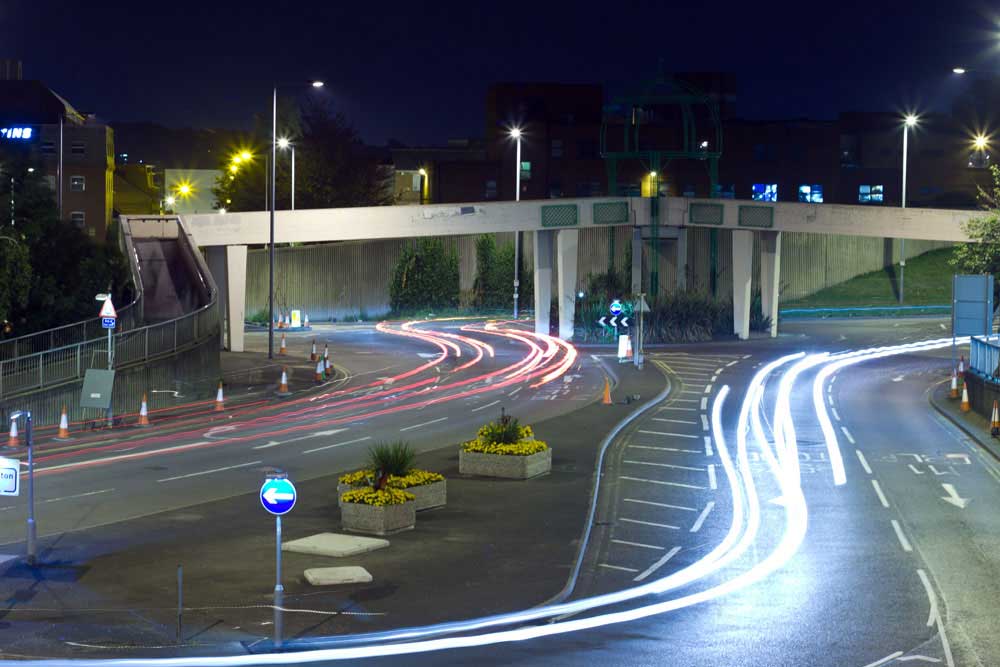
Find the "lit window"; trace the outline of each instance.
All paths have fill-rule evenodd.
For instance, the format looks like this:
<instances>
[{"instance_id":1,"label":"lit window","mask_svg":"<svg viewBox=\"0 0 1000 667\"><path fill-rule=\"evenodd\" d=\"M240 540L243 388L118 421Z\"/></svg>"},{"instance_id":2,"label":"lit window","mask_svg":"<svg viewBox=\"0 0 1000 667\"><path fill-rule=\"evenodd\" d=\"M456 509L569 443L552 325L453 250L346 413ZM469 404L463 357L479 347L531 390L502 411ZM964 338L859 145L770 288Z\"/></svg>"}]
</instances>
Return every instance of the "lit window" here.
<instances>
[{"instance_id":1,"label":"lit window","mask_svg":"<svg viewBox=\"0 0 1000 667\"><path fill-rule=\"evenodd\" d=\"M563 140L559 139L553 139L551 142L551 157L556 158L561 158L563 155Z\"/></svg>"},{"instance_id":2,"label":"lit window","mask_svg":"<svg viewBox=\"0 0 1000 667\"><path fill-rule=\"evenodd\" d=\"M735 199L735 184L715 184L712 196L718 198L731 199Z\"/></svg>"},{"instance_id":3,"label":"lit window","mask_svg":"<svg viewBox=\"0 0 1000 667\"><path fill-rule=\"evenodd\" d=\"M823 203L823 192L822 185L816 184L808 185L804 184L799 186L798 197L798 202L811 203Z\"/></svg>"},{"instance_id":4,"label":"lit window","mask_svg":"<svg viewBox=\"0 0 1000 667\"><path fill-rule=\"evenodd\" d=\"M753 184L752 189L752 199L756 201L777 202L777 184Z\"/></svg>"},{"instance_id":5,"label":"lit window","mask_svg":"<svg viewBox=\"0 0 1000 667\"><path fill-rule=\"evenodd\" d=\"M81 192L85 191L86 184L86 180L84 176L71 176L70 181L70 190L74 192Z\"/></svg>"},{"instance_id":6,"label":"lit window","mask_svg":"<svg viewBox=\"0 0 1000 667\"><path fill-rule=\"evenodd\" d=\"M497 199L497 180L487 180L485 184L485 199Z\"/></svg>"},{"instance_id":7,"label":"lit window","mask_svg":"<svg viewBox=\"0 0 1000 667\"><path fill-rule=\"evenodd\" d=\"M70 220L77 228L82 229L85 225L86 220L85 216L85 212L81 211L74 211L70 213Z\"/></svg>"},{"instance_id":8,"label":"lit window","mask_svg":"<svg viewBox=\"0 0 1000 667\"><path fill-rule=\"evenodd\" d=\"M531 166L532 166L530 161L521 161L521 180L526 181L531 179Z\"/></svg>"},{"instance_id":9,"label":"lit window","mask_svg":"<svg viewBox=\"0 0 1000 667\"><path fill-rule=\"evenodd\" d=\"M86 142L76 141L71 143L71 147L70 151L72 155L77 155L81 156L86 155Z\"/></svg>"},{"instance_id":10,"label":"lit window","mask_svg":"<svg viewBox=\"0 0 1000 667\"><path fill-rule=\"evenodd\" d=\"M858 199L859 203L882 203L884 200L884 190L883 185L879 184L873 185L860 185L859 190Z\"/></svg>"},{"instance_id":11,"label":"lit window","mask_svg":"<svg viewBox=\"0 0 1000 667\"><path fill-rule=\"evenodd\" d=\"M411 184L411 190L414 192L419 192L421 189L421 177L419 173L413 174Z\"/></svg>"}]
</instances>

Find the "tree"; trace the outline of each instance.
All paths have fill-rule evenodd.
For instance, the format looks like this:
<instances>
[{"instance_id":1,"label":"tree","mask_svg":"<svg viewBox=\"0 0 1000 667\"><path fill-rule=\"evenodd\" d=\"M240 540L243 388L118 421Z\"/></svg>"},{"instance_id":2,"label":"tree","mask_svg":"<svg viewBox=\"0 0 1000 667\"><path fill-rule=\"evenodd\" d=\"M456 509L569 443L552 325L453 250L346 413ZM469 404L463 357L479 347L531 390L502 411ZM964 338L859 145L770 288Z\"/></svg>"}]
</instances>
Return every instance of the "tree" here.
<instances>
[{"instance_id":1,"label":"tree","mask_svg":"<svg viewBox=\"0 0 1000 667\"><path fill-rule=\"evenodd\" d=\"M990 167L993 180L993 188L989 191L979 188L979 200L986 213L979 217L973 218L962 224L962 229L972 242L956 245L951 264L964 273L975 274L1000 274L1000 167L994 165ZM1000 281L995 281L995 302L1000 290Z\"/></svg>"},{"instance_id":2,"label":"tree","mask_svg":"<svg viewBox=\"0 0 1000 667\"><path fill-rule=\"evenodd\" d=\"M442 240L438 238L422 238L414 244L407 244L395 266L390 286L390 308L398 314L421 309L453 308L459 305L460 279L458 257L454 250L447 251Z\"/></svg>"}]
</instances>

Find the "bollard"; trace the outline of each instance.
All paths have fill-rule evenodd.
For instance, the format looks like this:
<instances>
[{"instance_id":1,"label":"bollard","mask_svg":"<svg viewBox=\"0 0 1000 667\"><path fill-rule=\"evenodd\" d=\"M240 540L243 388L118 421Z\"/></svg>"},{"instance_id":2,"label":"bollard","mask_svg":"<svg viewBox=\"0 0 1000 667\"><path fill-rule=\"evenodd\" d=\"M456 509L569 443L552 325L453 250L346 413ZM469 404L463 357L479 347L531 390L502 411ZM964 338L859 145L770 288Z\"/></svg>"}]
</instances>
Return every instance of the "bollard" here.
<instances>
[{"instance_id":1,"label":"bollard","mask_svg":"<svg viewBox=\"0 0 1000 667\"><path fill-rule=\"evenodd\" d=\"M182 624L183 602L183 572L182 565L177 565L177 624L176 631L178 644L182 642Z\"/></svg>"}]
</instances>

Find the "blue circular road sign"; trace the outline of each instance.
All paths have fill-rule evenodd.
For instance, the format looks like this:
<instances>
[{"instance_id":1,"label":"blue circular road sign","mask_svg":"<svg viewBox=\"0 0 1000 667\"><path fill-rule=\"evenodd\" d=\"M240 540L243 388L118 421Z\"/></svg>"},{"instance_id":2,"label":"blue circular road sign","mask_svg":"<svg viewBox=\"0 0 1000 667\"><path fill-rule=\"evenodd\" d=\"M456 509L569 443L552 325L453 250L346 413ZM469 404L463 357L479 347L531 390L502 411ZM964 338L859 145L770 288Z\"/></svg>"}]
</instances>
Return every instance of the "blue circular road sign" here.
<instances>
[{"instance_id":1,"label":"blue circular road sign","mask_svg":"<svg viewBox=\"0 0 1000 667\"><path fill-rule=\"evenodd\" d=\"M287 479L268 479L263 484L260 490L260 501L265 510L274 515L284 515L294 507L296 500L296 490L292 482Z\"/></svg>"},{"instance_id":2,"label":"blue circular road sign","mask_svg":"<svg viewBox=\"0 0 1000 667\"><path fill-rule=\"evenodd\" d=\"M612 301L610 307L610 311L612 315L616 316L621 314L623 308L621 302L616 299Z\"/></svg>"}]
</instances>

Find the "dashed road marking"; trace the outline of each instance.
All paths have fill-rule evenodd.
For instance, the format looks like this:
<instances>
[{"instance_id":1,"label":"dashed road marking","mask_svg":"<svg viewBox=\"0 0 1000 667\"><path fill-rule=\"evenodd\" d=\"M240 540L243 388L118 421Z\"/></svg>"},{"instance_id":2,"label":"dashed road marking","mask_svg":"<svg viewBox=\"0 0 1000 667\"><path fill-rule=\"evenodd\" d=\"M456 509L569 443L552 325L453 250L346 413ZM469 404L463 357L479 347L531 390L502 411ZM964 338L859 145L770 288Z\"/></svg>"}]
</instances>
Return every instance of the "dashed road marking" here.
<instances>
[{"instance_id":1,"label":"dashed road marking","mask_svg":"<svg viewBox=\"0 0 1000 667\"><path fill-rule=\"evenodd\" d=\"M660 559L636 577L634 581L638 582L643 580L669 561L680 549L679 545L672 549Z\"/></svg>"},{"instance_id":2,"label":"dashed road marking","mask_svg":"<svg viewBox=\"0 0 1000 667\"><path fill-rule=\"evenodd\" d=\"M633 503L658 507L663 508L694 512L698 509L689 507L657 502L638 499L627 498L623 501Z\"/></svg>"},{"instance_id":3,"label":"dashed road marking","mask_svg":"<svg viewBox=\"0 0 1000 667\"><path fill-rule=\"evenodd\" d=\"M371 436L366 436L357 439L346 441L304 451L303 454L308 454L316 452L348 445L372 439Z\"/></svg>"},{"instance_id":4,"label":"dashed road marking","mask_svg":"<svg viewBox=\"0 0 1000 667\"><path fill-rule=\"evenodd\" d=\"M699 410L696 408L690 408L674 406L665 406L658 409L661 410L670 410L690 412L696 412Z\"/></svg>"},{"instance_id":5,"label":"dashed road marking","mask_svg":"<svg viewBox=\"0 0 1000 667\"><path fill-rule=\"evenodd\" d=\"M717 489L717 482L715 468L715 464L709 464L708 469L707 468L708 473L710 488L714 490Z\"/></svg>"},{"instance_id":6,"label":"dashed road marking","mask_svg":"<svg viewBox=\"0 0 1000 667\"><path fill-rule=\"evenodd\" d=\"M219 468L196 472L157 480L160 483L215 473L262 464L262 461L254 461L245 463Z\"/></svg>"},{"instance_id":7,"label":"dashed road marking","mask_svg":"<svg viewBox=\"0 0 1000 667\"><path fill-rule=\"evenodd\" d=\"M685 420L674 419L664 418L652 418L653 421L693 425L697 425L697 422L693 421Z\"/></svg>"},{"instance_id":8,"label":"dashed road marking","mask_svg":"<svg viewBox=\"0 0 1000 667\"><path fill-rule=\"evenodd\" d=\"M446 416L440 418L417 424L405 427L399 429L400 432L403 432L423 427L432 424L441 422L446 420L449 418Z\"/></svg>"},{"instance_id":9,"label":"dashed road marking","mask_svg":"<svg viewBox=\"0 0 1000 667\"><path fill-rule=\"evenodd\" d=\"M629 445L626 447L631 448L662 451L667 451L679 453L692 453L697 454L701 452L698 450L694 450L677 448L643 445Z\"/></svg>"},{"instance_id":10,"label":"dashed road marking","mask_svg":"<svg viewBox=\"0 0 1000 667\"><path fill-rule=\"evenodd\" d=\"M609 540L613 543L622 545L661 551L665 550L665 547L641 543L622 540L616 539Z\"/></svg>"},{"instance_id":11,"label":"dashed road marking","mask_svg":"<svg viewBox=\"0 0 1000 667\"><path fill-rule=\"evenodd\" d=\"M888 508L890 507L889 503L880 486L878 481L873 479L871 482L876 493L880 501L884 508Z\"/></svg>"},{"instance_id":12,"label":"dashed road marking","mask_svg":"<svg viewBox=\"0 0 1000 667\"><path fill-rule=\"evenodd\" d=\"M852 445L856 444L856 441L846 427L842 426L841 430L847 439Z\"/></svg>"},{"instance_id":13,"label":"dashed road marking","mask_svg":"<svg viewBox=\"0 0 1000 667\"><path fill-rule=\"evenodd\" d=\"M862 466L866 473L870 475L873 474L871 469L864 455L860 450L856 450L857 456Z\"/></svg>"},{"instance_id":14,"label":"dashed road marking","mask_svg":"<svg viewBox=\"0 0 1000 667\"><path fill-rule=\"evenodd\" d=\"M738 363L738 360L733 360L726 364L726 367L730 367Z\"/></svg>"},{"instance_id":15,"label":"dashed road marking","mask_svg":"<svg viewBox=\"0 0 1000 667\"><path fill-rule=\"evenodd\" d=\"M699 490L705 490L705 487L701 486L675 482L654 480L629 476L620 476L619 479L623 480L640 482L666 486L671 486Z\"/></svg>"},{"instance_id":16,"label":"dashed road marking","mask_svg":"<svg viewBox=\"0 0 1000 667\"><path fill-rule=\"evenodd\" d=\"M891 523L902 548L906 552L912 552L912 547L909 541L903 532L900 525L896 519L892 519Z\"/></svg>"},{"instance_id":17,"label":"dashed road marking","mask_svg":"<svg viewBox=\"0 0 1000 667\"><path fill-rule=\"evenodd\" d=\"M679 530L678 526L667 524L627 518L618 518L619 521L653 527L675 530Z\"/></svg>"},{"instance_id":18,"label":"dashed road marking","mask_svg":"<svg viewBox=\"0 0 1000 667\"><path fill-rule=\"evenodd\" d=\"M702 425L702 430L707 432L708 430L709 432L709 426L708 417L702 413L701 417Z\"/></svg>"},{"instance_id":19,"label":"dashed road marking","mask_svg":"<svg viewBox=\"0 0 1000 667\"><path fill-rule=\"evenodd\" d=\"M502 401L498 400L497 400L492 402L476 408L470 410L470 412L474 412L488 408L496 405L500 403Z\"/></svg>"},{"instance_id":20,"label":"dashed road marking","mask_svg":"<svg viewBox=\"0 0 1000 667\"><path fill-rule=\"evenodd\" d=\"M707 397L703 397L701 400L700 404L701 410L706 410L707 408Z\"/></svg>"},{"instance_id":21,"label":"dashed road marking","mask_svg":"<svg viewBox=\"0 0 1000 667\"><path fill-rule=\"evenodd\" d=\"M696 439L700 436L695 435L681 434L680 433L664 432L645 430L639 430L638 433L666 436L686 438L692 439Z\"/></svg>"},{"instance_id":22,"label":"dashed road marking","mask_svg":"<svg viewBox=\"0 0 1000 667\"><path fill-rule=\"evenodd\" d=\"M707 394L711 393L711 392L713 388L713 384L708 384L705 388L703 393Z\"/></svg>"},{"instance_id":23,"label":"dashed road marking","mask_svg":"<svg viewBox=\"0 0 1000 667\"><path fill-rule=\"evenodd\" d=\"M838 412L835 408L831 408L831 411L833 415L837 421L841 421L841 419Z\"/></svg>"},{"instance_id":24,"label":"dashed road marking","mask_svg":"<svg viewBox=\"0 0 1000 667\"><path fill-rule=\"evenodd\" d=\"M663 463L639 461L633 460L625 460L622 462L629 464L644 465L674 469L677 469L690 471L701 472L705 470L704 468Z\"/></svg>"},{"instance_id":25,"label":"dashed road marking","mask_svg":"<svg viewBox=\"0 0 1000 667\"><path fill-rule=\"evenodd\" d=\"M708 436L704 436L704 441L705 455L709 457L714 455L712 444L712 439Z\"/></svg>"},{"instance_id":26,"label":"dashed road marking","mask_svg":"<svg viewBox=\"0 0 1000 667\"><path fill-rule=\"evenodd\" d=\"M714 501L709 501L706 505L704 509L695 522L689 532L693 533L698 532L701 528L708 515L713 509L715 504Z\"/></svg>"}]
</instances>

